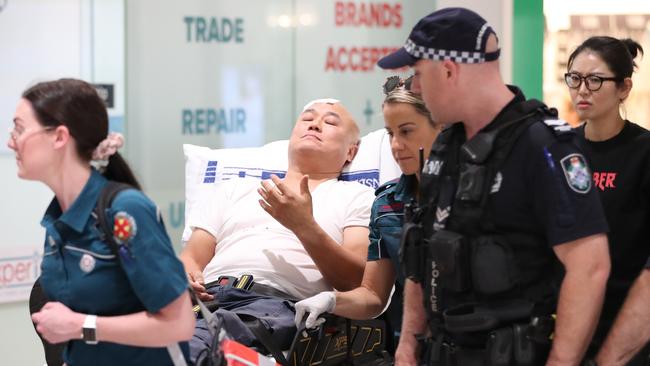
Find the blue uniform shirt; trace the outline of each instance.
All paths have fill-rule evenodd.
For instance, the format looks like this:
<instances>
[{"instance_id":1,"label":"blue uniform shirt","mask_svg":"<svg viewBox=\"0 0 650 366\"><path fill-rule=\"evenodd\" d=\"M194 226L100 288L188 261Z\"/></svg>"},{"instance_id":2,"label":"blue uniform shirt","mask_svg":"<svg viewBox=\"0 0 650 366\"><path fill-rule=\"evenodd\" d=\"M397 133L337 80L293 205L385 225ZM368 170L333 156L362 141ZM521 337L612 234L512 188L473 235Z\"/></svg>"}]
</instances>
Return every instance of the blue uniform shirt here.
<instances>
[{"instance_id":1,"label":"blue uniform shirt","mask_svg":"<svg viewBox=\"0 0 650 366\"><path fill-rule=\"evenodd\" d=\"M373 203L371 212L368 257L368 261L375 261L383 259L390 259L395 271L397 280L395 291L391 299L390 305L386 312L391 326L394 332L399 332L401 328L402 308L402 294L404 283L404 277L399 262L399 252L404 216L404 205L411 202L414 197L417 184L415 175L403 175L398 179L388 182L378 188L375 193L376 197Z\"/></svg>"},{"instance_id":2,"label":"blue uniform shirt","mask_svg":"<svg viewBox=\"0 0 650 366\"><path fill-rule=\"evenodd\" d=\"M175 254L156 207L141 191L130 189L120 192L115 198L111 208L107 209L107 217L121 219L114 227L114 235L129 247L131 255L121 255L119 261L112 252L108 244L101 240L93 210L103 187L108 180L94 170L79 196L63 215L58 202L54 197L40 224L47 230L40 282L49 299L60 302L77 312L102 316L121 315L144 311L155 313L179 297L188 286L183 266ZM106 342L91 346L80 340L75 340L68 343L64 357L68 365L172 365L166 348L150 348L129 346ZM187 343L180 343L187 359Z\"/></svg>"},{"instance_id":3,"label":"blue uniform shirt","mask_svg":"<svg viewBox=\"0 0 650 366\"><path fill-rule=\"evenodd\" d=\"M400 245L401 236L404 217L404 205L410 202L415 197L416 179L415 175L401 175L400 178L386 183L378 188L375 193L376 197L373 203L370 221L370 242L368 252L368 260L373 261L384 259L390 259L393 264L399 283L403 285L404 279L400 270L398 253Z\"/></svg>"}]
</instances>

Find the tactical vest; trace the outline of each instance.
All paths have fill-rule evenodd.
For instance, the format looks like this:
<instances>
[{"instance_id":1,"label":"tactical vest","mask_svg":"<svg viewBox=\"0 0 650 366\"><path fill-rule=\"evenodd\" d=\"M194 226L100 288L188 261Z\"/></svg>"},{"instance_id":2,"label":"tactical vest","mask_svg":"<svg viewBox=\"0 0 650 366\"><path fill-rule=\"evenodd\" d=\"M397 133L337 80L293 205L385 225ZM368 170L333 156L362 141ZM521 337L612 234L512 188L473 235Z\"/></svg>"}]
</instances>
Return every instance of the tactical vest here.
<instances>
[{"instance_id":1,"label":"tactical vest","mask_svg":"<svg viewBox=\"0 0 650 366\"><path fill-rule=\"evenodd\" d=\"M551 314L554 309L560 274L525 288L520 284L528 282L515 259L512 245L518 245L505 235L498 233L486 209L493 184L517 140L533 124L548 120L547 126L558 136L571 132L567 125L553 129L557 116L557 111L547 109L544 104L536 100L529 100L508 108L498 120L466 142L462 123L454 124L442 132L434 144L421 174L420 207L417 212L411 214L411 223L405 225L402 253L407 277L423 283L425 306L433 329L440 327L451 333L486 332L516 321L529 321L534 315ZM542 238L521 235L516 241L530 244L547 245ZM421 223L421 230L412 230ZM409 257L405 252L418 253Z\"/></svg>"}]
</instances>

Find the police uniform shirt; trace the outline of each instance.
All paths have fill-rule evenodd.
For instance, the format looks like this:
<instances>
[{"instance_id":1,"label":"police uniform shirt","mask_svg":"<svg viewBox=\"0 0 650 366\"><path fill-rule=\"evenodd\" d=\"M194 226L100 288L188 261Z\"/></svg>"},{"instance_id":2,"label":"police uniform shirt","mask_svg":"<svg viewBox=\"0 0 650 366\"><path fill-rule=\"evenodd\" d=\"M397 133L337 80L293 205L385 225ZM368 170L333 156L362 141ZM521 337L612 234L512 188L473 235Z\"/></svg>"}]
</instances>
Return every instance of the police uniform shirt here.
<instances>
[{"instance_id":1,"label":"police uniform shirt","mask_svg":"<svg viewBox=\"0 0 650 366\"><path fill-rule=\"evenodd\" d=\"M575 135L569 133L562 136L543 122L536 122L527 128L519 137L491 184L486 216L493 222L498 233L504 233L509 238L523 274L522 282L534 281L536 277L550 272L551 259L556 265L554 253L550 252L553 246L569 242L592 235L607 232L608 226L597 193L593 187L590 171L583 153L575 143ZM514 98L486 128L498 122L507 122L502 120L505 112L526 100L519 88L509 87L515 94ZM527 236L537 238L548 245L541 245L525 240Z\"/></svg>"},{"instance_id":2,"label":"police uniform shirt","mask_svg":"<svg viewBox=\"0 0 650 366\"><path fill-rule=\"evenodd\" d=\"M182 263L177 259L156 207L141 191L130 189L118 193L106 217L115 218L114 237L129 247L117 259L106 242L100 240L100 231L95 225L96 219L91 215L102 189L108 180L94 170L79 196L63 215L58 201L54 198L40 223L46 230L44 255L41 267L42 273L40 281L47 296L53 301L61 302L76 312L106 316L129 314L141 311L156 313L181 295L188 287ZM106 342L90 345L80 340L73 340L68 344L64 357L67 365L172 365L166 348L150 348L129 346ZM187 342L180 344L187 358L188 353Z\"/></svg>"}]
</instances>

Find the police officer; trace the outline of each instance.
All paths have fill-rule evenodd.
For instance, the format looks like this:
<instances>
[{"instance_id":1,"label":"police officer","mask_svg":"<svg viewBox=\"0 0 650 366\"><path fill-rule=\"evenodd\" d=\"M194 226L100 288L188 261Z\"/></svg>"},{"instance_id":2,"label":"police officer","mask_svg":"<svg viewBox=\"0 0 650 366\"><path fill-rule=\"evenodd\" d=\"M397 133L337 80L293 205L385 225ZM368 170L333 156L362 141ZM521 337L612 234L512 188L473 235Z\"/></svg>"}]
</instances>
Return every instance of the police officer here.
<instances>
[{"instance_id":1,"label":"police officer","mask_svg":"<svg viewBox=\"0 0 650 366\"><path fill-rule=\"evenodd\" d=\"M648 349L650 339L650 258L649 256L645 268L641 273L630 290L624 304L621 309L601 349L596 358L598 365L624 365L634 357L645 345ZM650 358L646 358L644 365L650 365Z\"/></svg>"},{"instance_id":2,"label":"police officer","mask_svg":"<svg viewBox=\"0 0 650 366\"><path fill-rule=\"evenodd\" d=\"M404 47L380 60L379 67L392 69L411 65L415 68L414 91L420 91L435 121L449 125L436 140L421 175L419 208L406 226L402 250L407 279L402 333L395 358L398 365L416 364L416 335L428 332L427 353L420 358L421 363L444 365L554 365L579 363L595 328L610 267L606 236L607 226L584 156L575 146L571 129L540 101L527 100L517 87L504 85L499 70L497 36L482 16L464 8L446 8L432 13L419 21L413 29Z\"/></svg>"}]
</instances>

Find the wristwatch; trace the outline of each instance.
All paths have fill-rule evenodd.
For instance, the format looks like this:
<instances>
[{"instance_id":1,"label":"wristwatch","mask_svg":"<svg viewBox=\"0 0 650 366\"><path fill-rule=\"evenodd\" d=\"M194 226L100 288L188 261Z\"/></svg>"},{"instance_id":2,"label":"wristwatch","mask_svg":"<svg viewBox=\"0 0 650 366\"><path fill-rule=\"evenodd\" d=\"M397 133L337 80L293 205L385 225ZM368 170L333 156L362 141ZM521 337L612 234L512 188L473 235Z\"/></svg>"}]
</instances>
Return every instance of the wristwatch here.
<instances>
[{"instance_id":1,"label":"wristwatch","mask_svg":"<svg viewBox=\"0 0 650 366\"><path fill-rule=\"evenodd\" d=\"M82 340L84 340L86 344L95 345L98 343L96 336L96 323L97 315L86 315L82 328Z\"/></svg>"}]
</instances>

